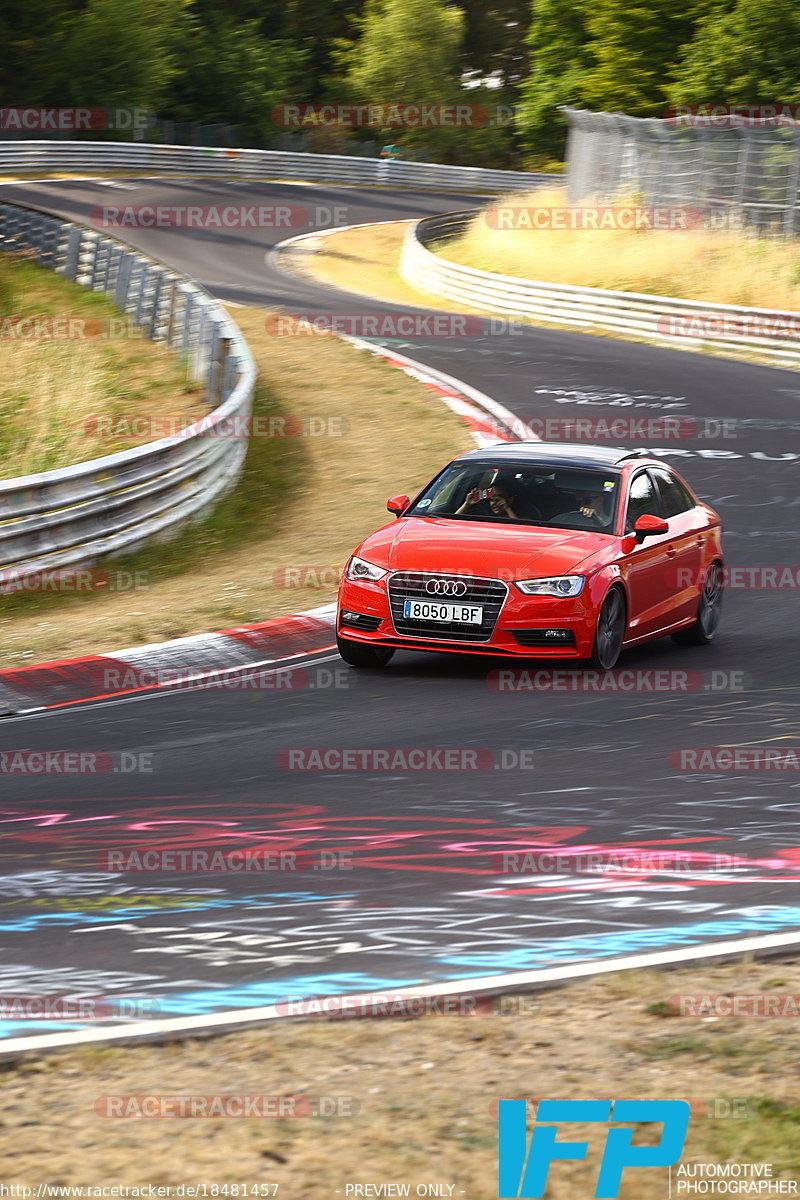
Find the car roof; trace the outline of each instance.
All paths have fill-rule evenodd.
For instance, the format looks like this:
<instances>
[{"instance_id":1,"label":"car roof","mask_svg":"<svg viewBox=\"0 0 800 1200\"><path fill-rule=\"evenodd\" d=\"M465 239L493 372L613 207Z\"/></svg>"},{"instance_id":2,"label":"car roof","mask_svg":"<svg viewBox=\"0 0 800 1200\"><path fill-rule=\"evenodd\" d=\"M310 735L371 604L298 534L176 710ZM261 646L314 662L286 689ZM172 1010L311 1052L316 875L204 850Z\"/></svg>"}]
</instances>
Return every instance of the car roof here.
<instances>
[{"instance_id":1,"label":"car roof","mask_svg":"<svg viewBox=\"0 0 800 1200\"><path fill-rule=\"evenodd\" d=\"M534 465L538 464L565 467L605 468L616 467L620 469L631 460L657 461L639 451L626 450L619 447L599 447L576 443L564 443L522 441L518 442L503 442L467 452L459 456L457 461L472 461L496 464L502 462Z\"/></svg>"}]
</instances>

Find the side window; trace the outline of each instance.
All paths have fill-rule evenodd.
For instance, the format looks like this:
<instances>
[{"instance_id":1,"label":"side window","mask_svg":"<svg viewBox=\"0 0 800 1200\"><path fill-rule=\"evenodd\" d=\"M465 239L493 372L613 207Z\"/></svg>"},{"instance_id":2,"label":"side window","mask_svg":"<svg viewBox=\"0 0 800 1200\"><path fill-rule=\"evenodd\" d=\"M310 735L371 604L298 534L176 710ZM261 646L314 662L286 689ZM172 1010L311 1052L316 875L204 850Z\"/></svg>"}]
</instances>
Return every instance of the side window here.
<instances>
[{"instance_id":1,"label":"side window","mask_svg":"<svg viewBox=\"0 0 800 1200\"><path fill-rule=\"evenodd\" d=\"M629 532L633 530L636 520L644 514L660 515L659 505L650 476L646 471L636 475L631 484L626 515L626 531Z\"/></svg>"},{"instance_id":2,"label":"side window","mask_svg":"<svg viewBox=\"0 0 800 1200\"><path fill-rule=\"evenodd\" d=\"M695 503L683 485L668 472L654 469L653 473L656 479L661 499L663 517L668 518L673 517L694 507Z\"/></svg>"}]
</instances>

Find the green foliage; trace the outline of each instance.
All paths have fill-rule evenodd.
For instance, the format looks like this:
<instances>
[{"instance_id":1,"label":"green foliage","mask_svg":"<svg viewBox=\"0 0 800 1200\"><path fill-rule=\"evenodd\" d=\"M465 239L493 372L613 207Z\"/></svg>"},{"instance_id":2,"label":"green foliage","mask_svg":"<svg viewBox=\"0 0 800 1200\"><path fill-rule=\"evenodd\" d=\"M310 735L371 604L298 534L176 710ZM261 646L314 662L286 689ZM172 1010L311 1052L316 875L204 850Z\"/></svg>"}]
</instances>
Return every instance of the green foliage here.
<instances>
[{"instance_id":1,"label":"green foliage","mask_svg":"<svg viewBox=\"0 0 800 1200\"><path fill-rule=\"evenodd\" d=\"M700 23L693 38L683 49L682 59L675 73L675 82L669 90L670 99L677 104L799 104L800 99L800 8L794 0L736 0L735 4L718 4Z\"/></svg>"},{"instance_id":2,"label":"green foliage","mask_svg":"<svg viewBox=\"0 0 800 1200\"><path fill-rule=\"evenodd\" d=\"M59 32L59 48L53 49L51 78L47 101L60 106L79 105L87 106L156 108L166 94L170 83L180 69L180 45L187 28L186 13L190 0L90 0L84 9L63 18Z\"/></svg>"},{"instance_id":3,"label":"green foliage","mask_svg":"<svg viewBox=\"0 0 800 1200\"><path fill-rule=\"evenodd\" d=\"M657 117L670 104L800 104L800 7L795 0L692 0L678 8L664 0L431 0L227 0L5 0L0 8L0 85L6 106L85 106L147 109L166 119L236 126L243 144L269 145L279 131L270 119L273 108L285 103L475 104L516 110L515 123L410 130L396 126L354 132L317 127L306 142L317 150L350 151L358 139L397 141L410 157L491 165L517 165L520 149L531 167L564 158L566 122L557 109L565 105Z\"/></svg>"},{"instance_id":4,"label":"green foliage","mask_svg":"<svg viewBox=\"0 0 800 1200\"><path fill-rule=\"evenodd\" d=\"M205 25L194 19L183 49L181 72L170 90L170 117L179 120L228 123L238 126L245 138L254 140L275 135L271 114L273 107L286 101L301 80L305 54L286 42L267 41L260 35L257 21L250 20L237 24L227 14L214 14Z\"/></svg>"},{"instance_id":5,"label":"green foliage","mask_svg":"<svg viewBox=\"0 0 800 1200\"><path fill-rule=\"evenodd\" d=\"M595 61L584 81L584 96L589 106L595 110L620 111L639 116L661 116L667 100L667 82L676 66L681 46L692 37L701 12L708 11L711 2L676 6L671 0L594 0L587 14L587 29L592 39L591 52Z\"/></svg>"},{"instance_id":6,"label":"green foliage","mask_svg":"<svg viewBox=\"0 0 800 1200\"><path fill-rule=\"evenodd\" d=\"M517 123L523 145L538 154L563 157L567 123L557 110L559 105L583 106L584 100L584 81L592 62L587 28L588 0L534 0L533 19L527 40L531 59L531 73L521 84Z\"/></svg>"},{"instance_id":7,"label":"green foliage","mask_svg":"<svg viewBox=\"0 0 800 1200\"><path fill-rule=\"evenodd\" d=\"M369 0L364 17L358 23L360 38L341 57L346 69L346 80L355 95L365 103L431 103L452 101L458 88L458 55L463 34L463 15L458 9L447 9L440 0Z\"/></svg>"},{"instance_id":8,"label":"green foliage","mask_svg":"<svg viewBox=\"0 0 800 1200\"><path fill-rule=\"evenodd\" d=\"M464 31L464 17L460 10L447 8L441 0L368 0L364 16L358 23L359 37L357 41L341 49L338 56L344 90L358 102L375 105L443 105L466 100L459 82L459 53ZM378 134L391 134L392 140L407 148L424 145L429 153L439 154L453 144L455 137L462 139L471 135L471 131L432 127L414 129L388 124Z\"/></svg>"},{"instance_id":9,"label":"green foliage","mask_svg":"<svg viewBox=\"0 0 800 1200\"><path fill-rule=\"evenodd\" d=\"M478 73L480 77L493 76L504 88L516 84L527 75L529 67L526 36L531 20L530 0L460 0L458 7L465 12L465 31L461 53L463 71Z\"/></svg>"}]
</instances>

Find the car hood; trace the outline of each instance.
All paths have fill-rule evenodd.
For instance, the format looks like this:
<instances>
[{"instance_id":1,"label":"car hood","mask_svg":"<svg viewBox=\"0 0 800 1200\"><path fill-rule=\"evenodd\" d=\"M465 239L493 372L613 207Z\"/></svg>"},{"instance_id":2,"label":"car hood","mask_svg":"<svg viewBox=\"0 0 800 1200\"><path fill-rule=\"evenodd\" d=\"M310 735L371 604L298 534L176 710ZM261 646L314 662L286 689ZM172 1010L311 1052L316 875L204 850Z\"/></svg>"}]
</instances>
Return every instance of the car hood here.
<instances>
[{"instance_id":1,"label":"car hood","mask_svg":"<svg viewBox=\"0 0 800 1200\"><path fill-rule=\"evenodd\" d=\"M359 548L358 554L376 565L395 571L414 571L491 576L500 573L502 578L525 578L569 573L590 556L608 548L615 540L611 535L582 530L554 529L486 522L410 517L400 519L369 536Z\"/></svg>"}]
</instances>

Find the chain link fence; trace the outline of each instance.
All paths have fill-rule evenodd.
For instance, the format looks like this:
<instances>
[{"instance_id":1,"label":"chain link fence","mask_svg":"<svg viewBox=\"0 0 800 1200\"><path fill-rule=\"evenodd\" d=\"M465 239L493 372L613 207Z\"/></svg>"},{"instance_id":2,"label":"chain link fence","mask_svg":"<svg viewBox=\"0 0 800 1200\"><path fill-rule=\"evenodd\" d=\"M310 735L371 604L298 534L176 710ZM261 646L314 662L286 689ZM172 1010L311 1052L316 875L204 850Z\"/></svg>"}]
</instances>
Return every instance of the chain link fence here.
<instances>
[{"instance_id":1,"label":"chain link fence","mask_svg":"<svg viewBox=\"0 0 800 1200\"><path fill-rule=\"evenodd\" d=\"M793 237L800 235L800 123L786 116L714 123L678 117L663 119L636 118L622 114L598 113L563 107L569 123L567 158L567 185L570 202L578 204L591 197L606 202L635 193L647 207L691 207L702 210L710 228L747 229L764 236Z\"/></svg>"}]
</instances>

